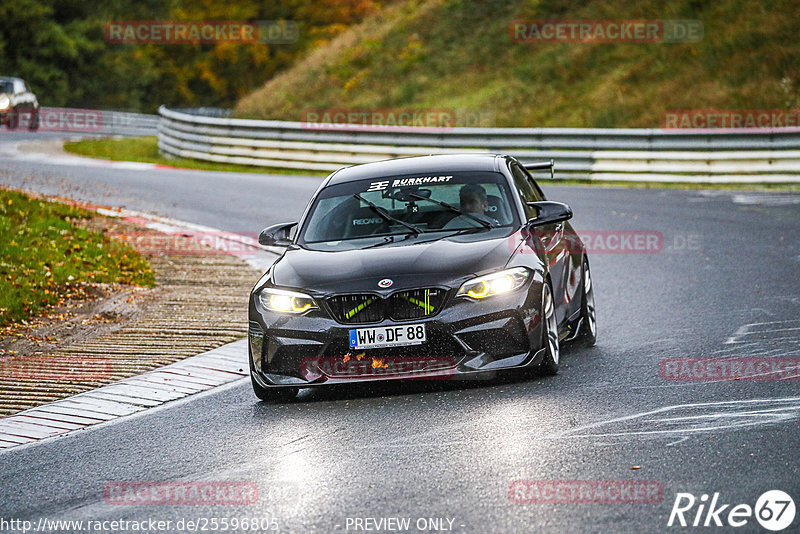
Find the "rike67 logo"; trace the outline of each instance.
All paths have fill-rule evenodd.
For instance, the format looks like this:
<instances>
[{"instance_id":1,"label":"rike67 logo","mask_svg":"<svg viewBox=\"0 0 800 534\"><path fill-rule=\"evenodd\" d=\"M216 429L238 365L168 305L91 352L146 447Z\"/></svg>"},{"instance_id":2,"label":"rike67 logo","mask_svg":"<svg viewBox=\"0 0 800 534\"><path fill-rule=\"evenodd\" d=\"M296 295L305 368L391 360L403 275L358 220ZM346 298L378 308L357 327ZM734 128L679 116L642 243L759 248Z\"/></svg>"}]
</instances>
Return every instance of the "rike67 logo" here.
<instances>
[{"instance_id":1,"label":"rike67 logo","mask_svg":"<svg viewBox=\"0 0 800 534\"><path fill-rule=\"evenodd\" d=\"M794 520L796 513L796 506L791 496L780 490L770 490L762 494L756 501L753 507L744 503L734 505L722 502L718 492L713 493L710 499L708 494L702 494L699 499L690 493L677 493L669 518L667 526L696 527L720 527L725 526L733 528L741 527L749 524L753 518L765 529L772 531L780 531L789 527Z\"/></svg>"}]
</instances>

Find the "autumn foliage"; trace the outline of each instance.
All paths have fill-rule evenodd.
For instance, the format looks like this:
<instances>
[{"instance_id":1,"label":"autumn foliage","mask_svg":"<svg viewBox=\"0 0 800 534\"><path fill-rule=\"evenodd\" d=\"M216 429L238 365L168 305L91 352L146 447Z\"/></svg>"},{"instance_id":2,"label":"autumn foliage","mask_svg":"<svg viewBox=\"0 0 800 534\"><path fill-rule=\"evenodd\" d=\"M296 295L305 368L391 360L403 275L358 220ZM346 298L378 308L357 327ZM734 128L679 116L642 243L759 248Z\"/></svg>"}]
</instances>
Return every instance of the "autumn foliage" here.
<instances>
[{"instance_id":1,"label":"autumn foliage","mask_svg":"<svg viewBox=\"0 0 800 534\"><path fill-rule=\"evenodd\" d=\"M381 8L378 0L291 0L283 2L253 2L246 0L175 0L164 2L157 0L17 0L0 3L0 75L21 77L27 80L43 106L64 106L153 112L161 104L172 106L231 106L242 97L290 65L310 48L325 43L351 25ZM300 31L294 43L272 44L265 43L163 44L130 45L109 43L104 38L104 27L108 22L123 20L201 21L206 20L293 21Z\"/></svg>"}]
</instances>

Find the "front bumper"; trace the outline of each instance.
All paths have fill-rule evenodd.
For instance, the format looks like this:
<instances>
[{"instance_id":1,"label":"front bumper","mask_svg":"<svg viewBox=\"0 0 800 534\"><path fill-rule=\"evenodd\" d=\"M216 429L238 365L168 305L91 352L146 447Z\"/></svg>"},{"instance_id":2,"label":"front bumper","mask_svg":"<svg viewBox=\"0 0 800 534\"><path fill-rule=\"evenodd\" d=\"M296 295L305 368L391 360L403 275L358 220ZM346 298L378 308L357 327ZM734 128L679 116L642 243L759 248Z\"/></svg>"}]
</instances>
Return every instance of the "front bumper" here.
<instances>
[{"instance_id":1,"label":"front bumper","mask_svg":"<svg viewBox=\"0 0 800 534\"><path fill-rule=\"evenodd\" d=\"M406 321L387 320L368 324L342 324L333 319L322 309L299 316L289 316L262 309L251 294L249 317L249 351L254 379L263 386L288 386L301 387L380 380L409 379L457 379L485 377L487 372L536 364L542 356L541 281L535 280L524 289L480 301L453 298L452 291L439 314L429 318ZM390 348L353 350L349 346L349 331L353 328L418 324L426 324L427 340L424 344Z\"/></svg>"}]
</instances>

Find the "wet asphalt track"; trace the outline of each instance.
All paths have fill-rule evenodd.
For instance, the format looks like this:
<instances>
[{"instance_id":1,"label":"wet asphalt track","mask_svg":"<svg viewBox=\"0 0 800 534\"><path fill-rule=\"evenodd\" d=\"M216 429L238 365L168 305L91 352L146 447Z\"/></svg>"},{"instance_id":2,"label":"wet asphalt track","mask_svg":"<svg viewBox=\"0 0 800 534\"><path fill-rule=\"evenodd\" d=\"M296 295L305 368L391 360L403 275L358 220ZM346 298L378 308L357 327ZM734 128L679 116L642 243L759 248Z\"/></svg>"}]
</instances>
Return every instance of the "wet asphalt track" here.
<instances>
[{"instance_id":1,"label":"wet asphalt track","mask_svg":"<svg viewBox=\"0 0 800 534\"><path fill-rule=\"evenodd\" d=\"M658 373L663 358L800 357L800 195L543 186L550 199L568 202L575 210L574 226L580 230L647 230L663 234L663 251L649 254L592 254L600 338L595 348L566 351L559 375L549 378L507 378L490 382L436 385L432 383L306 391L297 402L277 406L257 402L246 381L63 438L0 454L0 519L139 520L209 520L215 518L274 518L284 532L357 532L355 518L410 518L410 532L431 531L427 518L442 518L453 532L660 532L698 529L666 527L677 492L719 494L719 504L753 504L766 489L788 491L800 509L800 380L665 381ZM0 160L0 184L165 215L249 235L272 223L298 217L320 178L161 170L152 172ZM116 481L248 481L259 486L259 501L250 505L117 505L104 502L104 485ZM663 487L663 500L654 504L516 504L509 499L509 486L514 480L600 480L651 481ZM765 532L752 516L744 527L704 528L712 531ZM15 134L0 138L0 146L31 135ZM798 532L799 512L788 532ZM685 517L693 521L697 505Z\"/></svg>"}]
</instances>

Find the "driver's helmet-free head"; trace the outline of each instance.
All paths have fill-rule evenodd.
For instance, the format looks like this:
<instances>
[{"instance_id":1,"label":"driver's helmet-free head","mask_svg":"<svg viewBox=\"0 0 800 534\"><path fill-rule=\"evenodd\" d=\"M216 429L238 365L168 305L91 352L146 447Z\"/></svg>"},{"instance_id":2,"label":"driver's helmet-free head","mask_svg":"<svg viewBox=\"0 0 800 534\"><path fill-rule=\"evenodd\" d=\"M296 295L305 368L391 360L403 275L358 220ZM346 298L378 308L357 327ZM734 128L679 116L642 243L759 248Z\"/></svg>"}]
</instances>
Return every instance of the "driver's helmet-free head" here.
<instances>
[{"instance_id":1,"label":"driver's helmet-free head","mask_svg":"<svg viewBox=\"0 0 800 534\"><path fill-rule=\"evenodd\" d=\"M459 195L462 209L473 212L482 212L487 202L487 194L485 188L479 184L467 184L460 188Z\"/></svg>"}]
</instances>

